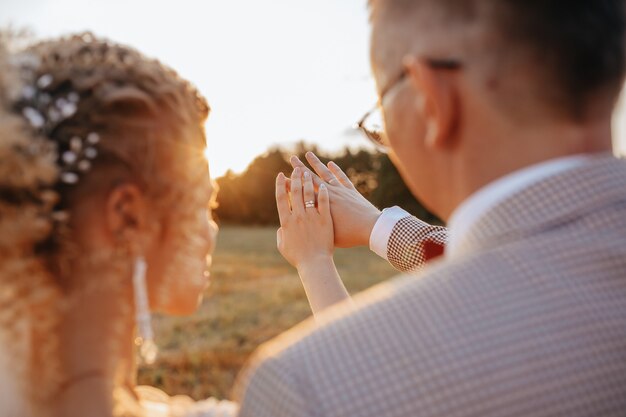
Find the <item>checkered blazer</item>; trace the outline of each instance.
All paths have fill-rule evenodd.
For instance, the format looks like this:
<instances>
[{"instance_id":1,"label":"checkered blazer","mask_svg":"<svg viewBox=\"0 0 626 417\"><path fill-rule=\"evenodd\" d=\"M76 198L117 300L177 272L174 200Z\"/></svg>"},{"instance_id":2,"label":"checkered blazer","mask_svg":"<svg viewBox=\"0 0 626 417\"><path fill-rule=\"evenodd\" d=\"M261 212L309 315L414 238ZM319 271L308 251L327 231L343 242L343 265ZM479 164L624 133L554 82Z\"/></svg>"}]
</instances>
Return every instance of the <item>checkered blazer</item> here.
<instances>
[{"instance_id":1,"label":"checkered blazer","mask_svg":"<svg viewBox=\"0 0 626 417\"><path fill-rule=\"evenodd\" d=\"M587 164L528 187L489 210L470 230L459 257L453 260L440 259L413 275L395 279L357 296L354 303L341 304L324 313L318 323L306 322L259 349L235 387L235 398L241 402L240 416L270 417L297 416L315 417L498 416L577 416L626 416L626 162L601 156Z\"/></svg>"}]
</instances>

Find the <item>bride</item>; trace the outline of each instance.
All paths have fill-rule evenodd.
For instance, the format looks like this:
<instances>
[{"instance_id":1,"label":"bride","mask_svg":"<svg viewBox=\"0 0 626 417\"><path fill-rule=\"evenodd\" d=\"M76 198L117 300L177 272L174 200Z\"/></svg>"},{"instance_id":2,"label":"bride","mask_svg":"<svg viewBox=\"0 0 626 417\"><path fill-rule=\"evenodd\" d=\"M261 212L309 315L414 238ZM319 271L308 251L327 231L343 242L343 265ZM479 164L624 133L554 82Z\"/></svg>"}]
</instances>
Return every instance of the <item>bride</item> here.
<instances>
[{"instance_id":1,"label":"bride","mask_svg":"<svg viewBox=\"0 0 626 417\"><path fill-rule=\"evenodd\" d=\"M195 403L184 397L171 398L156 389L135 386L137 351L145 362L153 361L156 353L150 323L150 310L171 314L193 313L207 284L209 266L217 230L209 212L215 194L204 155L206 145L203 124L210 108L194 88L170 69L132 49L85 34L38 43L21 50L1 54L0 65L0 319L0 416L232 416L237 408L230 402L211 400Z\"/></svg>"},{"instance_id":2,"label":"bride","mask_svg":"<svg viewBox=\"0 0 626 417\"><path fill-rule=\"evenodd\" d=\"M194 313L206 288L218 228L210 218L215 192L205 156L206 142L203 126L210 108L194 87L170 69L130 48L85 34L45 41L9 52L0 36L0 417L144 416L149 417L234 416L238 409L235 403L213 399L197 402L183 396L171 397L154 388L136 386L136 356L150 364L158 353L153 341L150 311L181 315ZM314 174L297 161L290 181L281 173L277 179L277 201L282 226L278 234L278 250L297 268L315 314L349 297L332 262L327 262L334 248L334 228L330 200L330 188L335 198L335 208L341 213L342 204L353 208L345 212L366 218L363 213L379 214L356 190L337 166L325 175L318 159L311 162L321 177L334 176L314 193ZM335 175L344 186L332 185Z\"/></svg>"}]
</instances>

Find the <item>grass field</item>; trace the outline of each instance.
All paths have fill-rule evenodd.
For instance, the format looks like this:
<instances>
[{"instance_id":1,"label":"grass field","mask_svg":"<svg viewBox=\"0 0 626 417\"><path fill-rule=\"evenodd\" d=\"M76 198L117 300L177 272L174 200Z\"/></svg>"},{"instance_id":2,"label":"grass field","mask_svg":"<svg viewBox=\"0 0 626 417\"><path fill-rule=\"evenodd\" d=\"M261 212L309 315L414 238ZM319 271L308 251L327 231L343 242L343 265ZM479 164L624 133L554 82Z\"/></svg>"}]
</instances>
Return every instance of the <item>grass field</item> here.
<instances>
[{"instance_id":1,"label":"grass field","mask_svg":"<svg viewBox=\"0 0 626 417\"><path fill-rule=\"evenodd\" d=\"M157 341L161 352L156 364L149 367L142 367L139 372L139 383L158 387L170 394L187 394L198 400L208 397L228 398L237 372L257 346L308 317L311 313L299 279L294 269L283 260L275 246L276 228L223 227L220 232L218 247L213 260L212 284L201 307L195 315L183 318L167 317L155 317L154 322ZM350 293L358 292L394 275L394 270L384 261L365 248L336 251L335 261Z\"/></svg>"}]
</instances>

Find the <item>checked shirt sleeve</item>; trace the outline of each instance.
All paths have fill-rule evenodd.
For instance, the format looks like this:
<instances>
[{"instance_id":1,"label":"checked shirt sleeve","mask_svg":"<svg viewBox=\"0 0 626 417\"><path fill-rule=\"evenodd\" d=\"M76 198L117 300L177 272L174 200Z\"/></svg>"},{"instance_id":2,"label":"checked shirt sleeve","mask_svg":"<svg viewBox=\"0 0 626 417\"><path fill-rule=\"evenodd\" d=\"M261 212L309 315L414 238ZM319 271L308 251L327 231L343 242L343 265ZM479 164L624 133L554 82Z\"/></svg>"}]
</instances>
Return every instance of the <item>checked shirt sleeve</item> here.
<instances>
[{"instance_id":1,"label":"checked shirt sleeve","mask_svg":"<svg viewBox=\"0 0 626 417\"><path fill-rule=\"evenodd\" d=\"M370 249L387 260L397 269L404 272L412 271L422 266L427 259L425 243L432 243L445 245L448 239L448 230L444 227L434 226L420 220L398 207L393 207L384 210L377 222L370 236Z\"/></svg>"}]
</instances>

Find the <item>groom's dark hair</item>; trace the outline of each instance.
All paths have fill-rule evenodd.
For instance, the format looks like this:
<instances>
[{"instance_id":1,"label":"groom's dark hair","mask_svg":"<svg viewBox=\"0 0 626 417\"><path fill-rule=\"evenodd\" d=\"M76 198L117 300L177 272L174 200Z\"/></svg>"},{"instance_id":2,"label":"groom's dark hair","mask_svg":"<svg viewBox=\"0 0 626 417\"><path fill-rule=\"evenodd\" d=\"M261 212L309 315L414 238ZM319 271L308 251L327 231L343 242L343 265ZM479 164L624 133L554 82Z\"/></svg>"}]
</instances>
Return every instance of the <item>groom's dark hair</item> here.
<instances>
[{"instance_id":1,"label":"groom's dark hair","mask_svg":"<svg viewBox=\"0 0 626 417\"><path fill-rule=\"evenodd\" d=\"M625 43L626 29L625 0L388 0L370 0L373 14L384 11L389 16L409 15L413 11L424 6L433 7L452 21L482 19L507 48L514 48L527 51L537 68L544 84L543 89L544 98L559 106L571 116L578 118L584 116L590 98L605 91L616 97L624 80L626 47Z\"/></svg>"}]
</instances>

